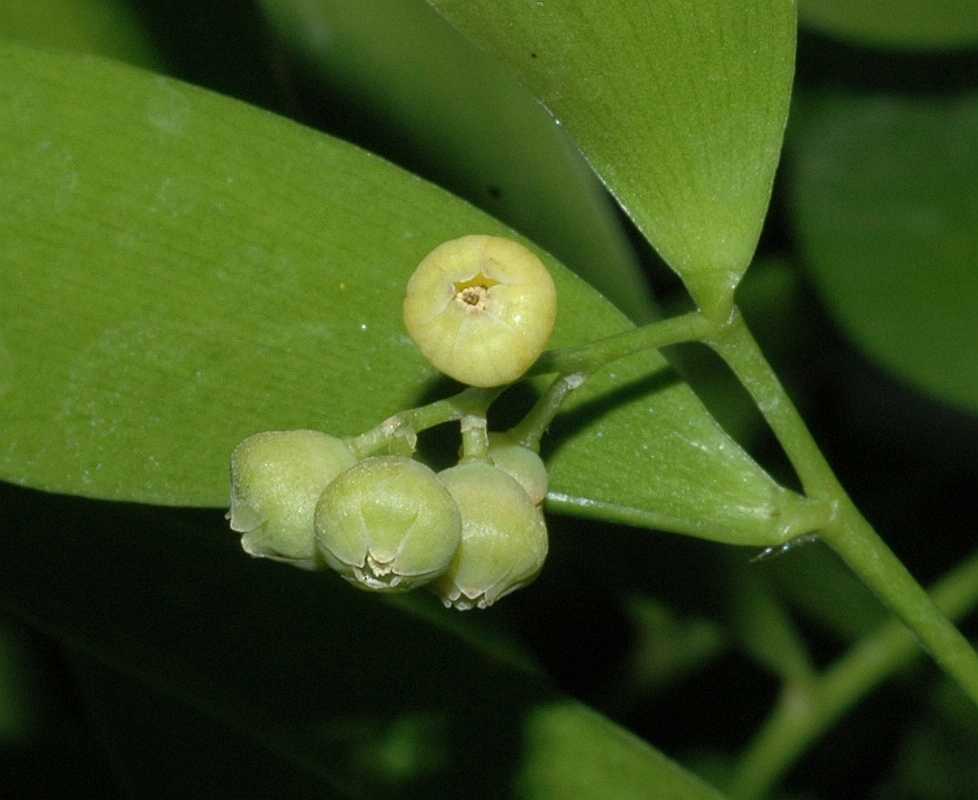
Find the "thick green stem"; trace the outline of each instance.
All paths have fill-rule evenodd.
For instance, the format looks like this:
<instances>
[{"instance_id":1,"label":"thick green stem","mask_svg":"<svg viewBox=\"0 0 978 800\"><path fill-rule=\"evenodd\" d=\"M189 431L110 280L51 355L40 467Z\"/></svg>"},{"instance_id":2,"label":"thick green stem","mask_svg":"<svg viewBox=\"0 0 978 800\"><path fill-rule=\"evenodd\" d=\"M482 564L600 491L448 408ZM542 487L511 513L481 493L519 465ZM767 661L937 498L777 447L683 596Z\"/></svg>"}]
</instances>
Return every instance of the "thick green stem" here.
<instances>
[{"instance_id":1,"label":"thick green stem","mask_svg":"<svg viewBox=\"0 0 978 800\"><path fill-rule=\"evenodd\" d=\"M822 537L836 552L918 637L923 645L946 671L957 680L974 702L978 705L978 657L970 644L950 621L939 610L925 591L883 541L848 498L844 498L836 522L823 531Z\"/></svg>"},{"instance_id":2,"label":"thick green stem","mask_svg":"<svg viewBox=\"0 0 978 800\"><path fill-rule=\"evenodd\" d=\"M944 615L863 517L842 488L790 399L757 345L739 312L735 309L729 321L716 332L704 340L724 359L746 388L776 435L809 496L833 504L836 514L820 536L910 629L946 672L954 677L974 702L978 705L978 656L968 642Z\"/></svg>"},{"instance_id":3,"label":"thick green stem","mask_svg":"<svg viewBox=\"0 0 978 800\"><path fill-rule=\"evenodd\" d=\"M844 493L799 414L750 332L739 311L735 309L728 322L702 340L721 356L749 393L779 441L809 496L835 499Z\"/></svg>"},{"instance_id":4,"label":"thick green stem","mask_svg":"<svg viewBox=\"0 0 978 800\"><path fill-rule=\"evenodd\" d=\"M810 682L787 685L771 715L740 758L730 791L734 799L755 800L766 795L802 753L820 737L866 694L920 654L920 649L905 627L896 623L888 623L856 645L818 678ZM942 612L952 619L960 618L978 603L978 553L957 567L934 587L931 596Z\"/></svg>"}]
</instances>

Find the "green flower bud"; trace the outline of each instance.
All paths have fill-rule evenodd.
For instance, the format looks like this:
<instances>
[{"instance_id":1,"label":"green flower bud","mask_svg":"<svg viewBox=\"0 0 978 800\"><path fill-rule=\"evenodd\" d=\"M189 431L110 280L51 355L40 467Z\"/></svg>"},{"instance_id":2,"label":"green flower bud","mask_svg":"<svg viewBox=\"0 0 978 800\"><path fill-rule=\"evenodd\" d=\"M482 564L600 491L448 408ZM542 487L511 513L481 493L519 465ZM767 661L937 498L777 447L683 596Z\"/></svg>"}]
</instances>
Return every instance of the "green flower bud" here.
<instances>
[{"instance_id":1,"label":"green flower bud","mask_svg":"<svg viewBox=\"0 0 978 800\"><path fill-rule=\"evenodd\" d=\"M357 462L344 440L313 430L259 432L246 439L236 447L231 456L231 490L229 518L231 529L242 534L241 547L251 555L290 563L301 568L313 569L317 566L313 522L316 505L323 490L341 473Z\"/></svg>"},{"instance_id":2,"label":"green flower bud","mask_svg":"<svg viewBox=\"0 0 978 800\"><path fill-rule=\"evenodd\" d=\"M515 479L527 493L534 505L540 505L545 497L548 489L548 475L547 470L540 456L532 450L517 443L508 433L493 432L488 434L489 446L487 455L491 463Z\"/></svg>"},{"instance_id":3,"label":"green flower bud","mask_svg":"<svg viewBox=\"0 0 978 800\"><path fill-rule=\"evenodd\" d=\"M455 499L462 516L462 542L449 570L433 585L445 606L465 610L475 607L487 608L503 596L531 582L541 570L548 548L547 532L542 514L519 484L503 471L487 463L471 462L440 472L439 477Z\"/></svg>"},{"instance_id":4,"label":"green flower bud","mask_svg":"<svg viewBox=\"0 0 978 800\"><path fill-rule=\"evenodd\" d=\"M429 582L447 569L459 545L461 533L461 517L452 496L428 467L407 457L384 456L366 459L348 470L327 487L319 501L315 515L315 536L320 553L330 567L359 588L378 591L404 591Z\"/></svg>"},{"instance_id":5,"label":"green flower bud","mask_svg":"<svg viewBox=\"0 0 978 800\"><path fill-rule=\"evenodd\" d=\"M443 243L424 258L408 282L403 310L406 330L424 355L437 369L466 384L483 387L503 385L519 378L540 355L550 337L556 317L556 290L546 267L531 251L515 241L486 235L471 235Z\"/></svg>"}]
</instances>

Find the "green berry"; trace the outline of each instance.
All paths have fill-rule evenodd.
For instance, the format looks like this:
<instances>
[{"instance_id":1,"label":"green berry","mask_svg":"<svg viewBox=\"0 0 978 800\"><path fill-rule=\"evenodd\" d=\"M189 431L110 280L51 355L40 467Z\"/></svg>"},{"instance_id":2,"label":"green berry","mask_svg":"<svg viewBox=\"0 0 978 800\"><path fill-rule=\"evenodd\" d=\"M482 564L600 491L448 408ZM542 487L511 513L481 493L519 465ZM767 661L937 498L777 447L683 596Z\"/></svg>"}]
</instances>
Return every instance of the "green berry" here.
<instances>
[{"instance_id":1,"label":"green berry","mask_svg":"<svg viewBox=\"0 0 978 800\"><path fill-rule=\"evenodd\" d=\"M463 610L488 607L505 595L531 582L541 570L548 548L547 532L542 514L519 484L503 471L487 463L472 462L460 465L441 472L439 477L457 503L462 519L462 541L449 570L433 585L445 606Z\"/></svg>"},{"instance_id":2,"label":"green berry","mask_svg":"<svg viewBox=\"0 0 978 800\"><path fill-rule=\"evenodd\" d=\"M534 505L540 505L545 497L548 489L548 475L547 470L540 456L532 450L519 444L508 433L493 432L488 434L489 446L487 455L491 463L515 479L527 493Z\"/></svg>"},{"instance_id":3,"label":"green berry","mask_svg":"<svg viewBox=\"0 0 978 800\"><path fill-rule=\"evenodd\" d=\"M409 334L424 355L437 369L466 384L482 387L503 385L519 378L542 353L550 337L556 317L556 290L547 269L536 255L517 242L504 238L482 235L472 235L442 243L424 258L408 282L403 306L405 325Z\"/></svg>"},{"instance_id":4,"label":"green berry","mask_svg":"<svg viewBox=\"0 0 978 800\"><path fill-rule=\"evenodd\" d=\"M313 522L316 505L322 492L331 481L355 463L356 459L343 440L312 430L258 432L235 447L231 457L231 490L229 519L231 529L242 534L241 546L249 555L287 562L302 568L315 568L316 562Z\"/></svg>"},{"instance_id":5,"label":"green berry","mask_svg":"<svg viewBox=\"0 0 978 800\"><path fill-rule=\"evenodd\" d=\"M326 488L317 506L315 516L315 534L319 552L330 567L359 588L378 591L404 591L431 581L447 569L459 545L461 534L461 517L452 496L428 467L407 457L385 456L366 459L345 472Z\"/></svg>"}]
</instances>

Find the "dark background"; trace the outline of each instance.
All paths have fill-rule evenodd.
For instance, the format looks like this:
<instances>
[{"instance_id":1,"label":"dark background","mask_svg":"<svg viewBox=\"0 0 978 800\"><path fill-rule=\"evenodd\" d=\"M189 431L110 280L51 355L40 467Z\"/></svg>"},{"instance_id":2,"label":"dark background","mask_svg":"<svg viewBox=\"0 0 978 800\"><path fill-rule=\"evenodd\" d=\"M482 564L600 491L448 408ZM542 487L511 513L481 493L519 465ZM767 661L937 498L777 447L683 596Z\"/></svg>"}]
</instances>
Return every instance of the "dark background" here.
<instances>
[{"instance_id":1,"label":"dark background","mask_svg":"<svg viewBox=\"0 0 978 800\"><path fill-rule=\"evenodd\" d=\"M603 711L678 759L710 775L722 776L777 697L779 681L756 665L728 631L726 615L734 578L754 553L671 536L654 536L609 524L553 518L551 560L537 584L516 602L499 605L489 626L513 632L545 666L558 687ZM973 549L975 465L978 461L978 420L900 382L865 358L834 326L808 278L793 235L787 185L792 176L781 170L758 254L786 259L785 291L773 301L744 287L744 311L851 497L923 584L933 581ZM136 676L122 676L89 657L72 642L50 637L13 609L0 622L0 657L5 651L12 708L26 697L33 735L0 748L0 796L63 797L83 787L93 797L141 795L124 781L120 760L151 775L180 753L159 754L181 740L191 759L207 754L213 723L187 712L181 734L159 743L149 728L120 748L106 732L119 720L87 703L91 688L125 686L153 712L171 716L173 701ZM153 1L134 4L171 75L265 107L359 144L458 192L437 160L390 128L383 111L327 84L271 34L258 10L247 2ZM978 749L978 727L950 720L963 701L927 661L872 693L789 774L785 797L966 797ZM41 531L72 531L76 542L91 538L92 545L69 553L47 554L34 565L5 564L6 569L86 570L70 558L112 558L112 532L151 526L154 530L223 529L220 511L154 509L60 497L0 484L0 531L45 540ZM796 99L831 87L860 92L943 93L976 87L978 53L905 54L847 45L802 30L798 49ZM241 744L241 764L224 764L213 754L212 791L225 796L302 795L304 790L282 775L254 774L246 766L249 751ZM697 352L673 353L722 420L740 418L726 405L746 403L729 376ZM817 544L755 566L788 597L798 570L823 569L827 580L846 581ZM840 626L794 605L790 613L820 664L828 664L850 644ZM660 303L668 309L684 302L680 283L632 231L632 238ZM790 484L792 478L776 444L756 419L737 433L760 461ZM862 589L827 583L827 590L856 601L846 613L866 626L883 617ZM923 794L914 766L928 747L951 766L943 781ZM650 596L668 612L670 623L643 629L625 598ZM214 534L205 549L216 565L238 558L235 540ZM704 626L701 644L678 647L670 664L669 635L692 637L696 625ZM488 187L484 195L468 198L492 212L499 187ZM663 660L643 672L634 665L635 653L651 653ZM975 619L962 626L974 639Z\"/></svg>"}]
</instances>

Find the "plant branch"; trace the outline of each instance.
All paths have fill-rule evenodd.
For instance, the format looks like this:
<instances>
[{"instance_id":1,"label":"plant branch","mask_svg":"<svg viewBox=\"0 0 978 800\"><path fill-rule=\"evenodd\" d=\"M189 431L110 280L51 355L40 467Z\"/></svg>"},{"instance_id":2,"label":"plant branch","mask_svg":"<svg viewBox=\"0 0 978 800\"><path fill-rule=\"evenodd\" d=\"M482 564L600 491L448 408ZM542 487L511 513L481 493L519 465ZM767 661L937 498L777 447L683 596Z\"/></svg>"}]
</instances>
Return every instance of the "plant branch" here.
<instances>
[{"instance_id":1,"label":"plant branch","mask_svg":"<svg viewBox=\"0 0 978 800\"><path fill-rule=\"evenodd\" d=\"M752 800L765 796L797 758L863 697L899 669L919 656L921 652L914 639L903 625L891 621L863 640L812 682L787 684L774 710L741 757L730 790L734 799ZM978 552L949 573L934 586L931 597L938 608L951 619L959 619L978 604Z\"/></svg>"},{"instance_id":2,"label":"plant branch","mask_svg":"<svg viewBox=\"0 0 978 800\"><path fill-rule=\"evenodd\" d=\"M585 382L586 376L582 373L575 373L568 375L562 375L555 379L529 412L520 422L508 432L523 446L538 453L541 438L553 420L567 396Z\"/></svg>"},{"instance_id":3,"label":"plant branch","mask_svg":"<svg viewBox=\"0 0 978 800\"><path fill-rule=\"evenodd\" d=\"M460 462L488 462L487 454L489 445L485 415L465 414L461 420L462 458Z\"/></svg>"},{"instance_id":4,"label":"plant branch","mask_svg":"<svg viewBox=\"0 0 978 800\"><path fill-rule=\"evenodd\" d=\"M582 346L548 351L542 354L528 373L534 375L556 373L567 375L574 373L589 375L613 361L638 352L651 350L682 342L702 340L716 330L716 324L697 311L675 317L650 323Z\"/></svg>"},{"instance_id":5,"label":"plant branch","mask_svg":"<svg viewBox=\"0 0 978 800\"><path fill-rule=\"evenodd\" d=\"M698 312L656 322L578 347L548 351L542 354L528 375L560 373L565 384L552 387L553 392L539 410L540 421L549 409L548 403L552 399L558 407L568 392L581 384L587 375L618 359L632 354L686 341L700 340L715 329L716 325ZM459 419L470 414L485 416L487 408L507 386L486 389L470 387L451 397L420 407L399 412L371 430L347 440L356 455L361 458L393 449L413 451L418 432L445 422ZM532 437L534 431L527 427L526 435Z\"/></svg>"},{"instance_id":6,"label":"plant branch","mask_svg":"<svg viewBox=\"0 0 978 800\"><path fill-rule=\"evenodd\" d=\"M392 443L400 440L406 442L413 453L417 433L440 424L472 415L484 417L490 405L505 387L485 388L470 387L452 396L423 406L402 411L362 434L346 440L357 457L362 459L389 449Z\"/></svg>"},{"instance_id":7,"label":"plant branch","mask_svg":"<svg viewBox=\"0 0 978 800\"><path fill-rule=\"evenodd\" d=\"M828 525L821 532L821 537L877 595L916 635L921 643L948 674L953 676L973 701L978 705L978 656L968 642L940 610L856 508L835 476L790 399L757 345L738 310L734 309L730 319L715 333L704 339L727 363L751 395L781 444L810 497L833 503L836 512Z\"/></svg>"}]
</instances>

